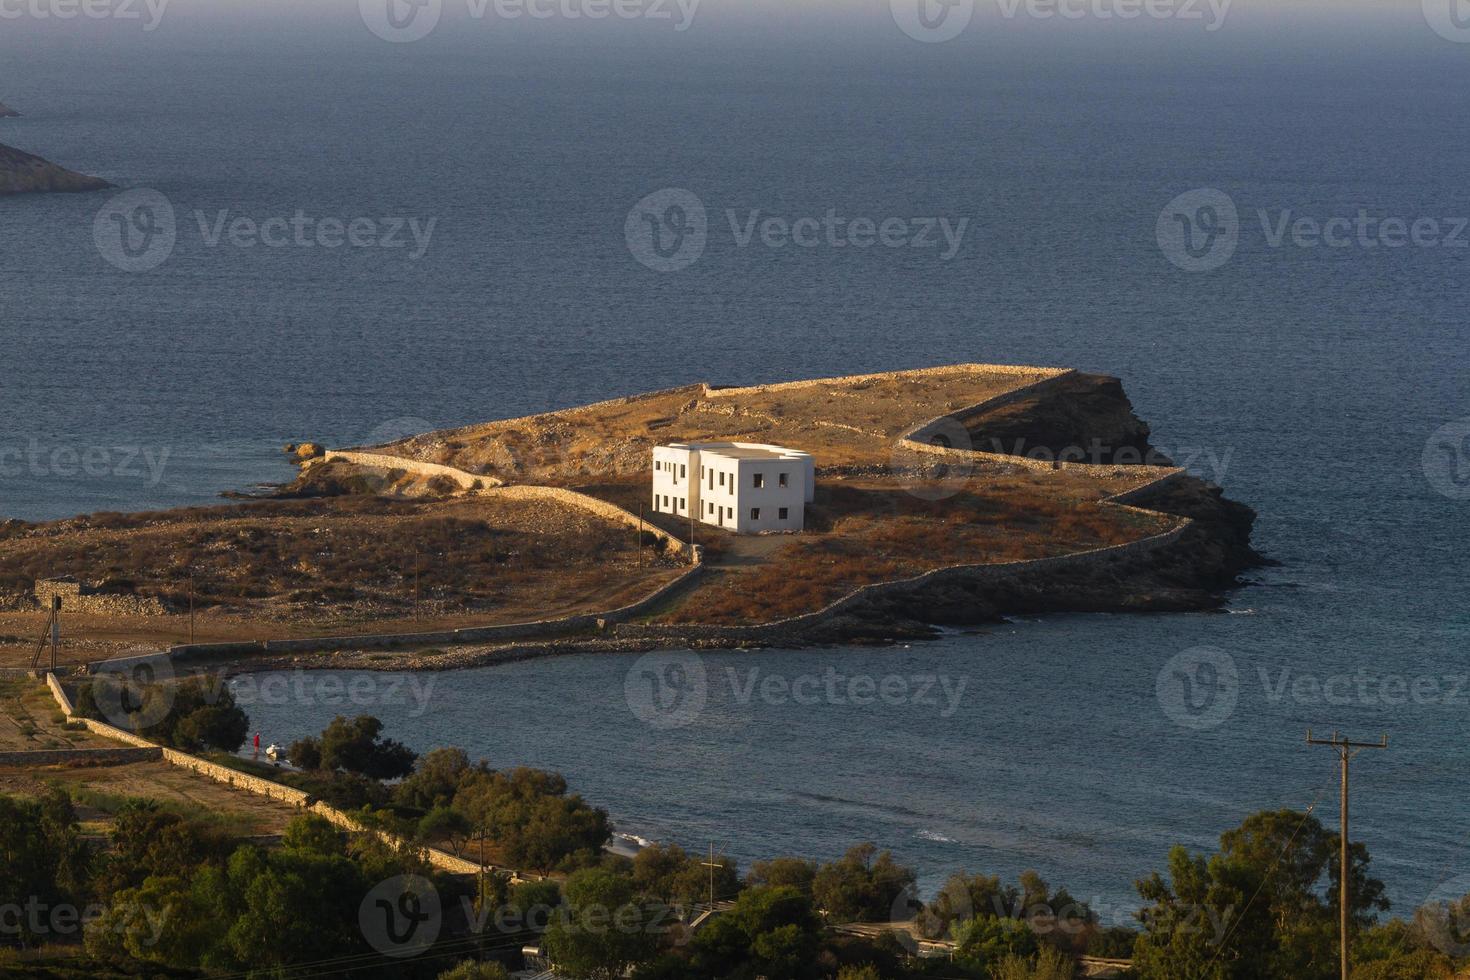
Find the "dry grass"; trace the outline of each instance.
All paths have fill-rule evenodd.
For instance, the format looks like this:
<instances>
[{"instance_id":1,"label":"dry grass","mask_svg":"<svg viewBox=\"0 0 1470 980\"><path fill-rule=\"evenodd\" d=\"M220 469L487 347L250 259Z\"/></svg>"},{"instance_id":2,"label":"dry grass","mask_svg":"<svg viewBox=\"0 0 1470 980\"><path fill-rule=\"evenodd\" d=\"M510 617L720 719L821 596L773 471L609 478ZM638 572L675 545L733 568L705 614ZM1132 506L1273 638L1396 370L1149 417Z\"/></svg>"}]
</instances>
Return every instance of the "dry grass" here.
<instances>
[{"instance_id":1,"label":"dry grass","mask_svg":"<svg viewBox=\"0 0 1470 980\"><path fill-rule=\"evenodd\" d=\"M361 496L128 515L100 515L9 530L0 549L0 591L28 592L36 578L68 575L103 584L107 591L157 596L177 610L186 608L192 580L196 609L205 615L226 613L308 617L320 625L429 613L438 616L493 613L514 609L540 619L539 611L602 609L600 602L636 599L677 570L673 560L639 567L636 535L629 529L558 504L475 497L422 503Z\"/></svg>"},{"instance_id":2,"label":"dry grass","mask_svg":"<svg viewBox=\"0 0 1470 980\"><path fill-rule=\"evenodd\" d=\"M908 371L862 381L828 379L809 387L704 398L692 392L647 395L621 404L586 407L426 434L384 448L384 452L457 466L471 472L492 474L508 481L570 485L631 476L646 471L649 449L656 444L682 440L724 440L770 442L800 446L829 466L886 464L892 454L894 437L918 423L964 409L1045 376L978 371L942 375L923 375Z\"/></svg>"},{"instance_id":3,"label":"dry grass","mask_svg":"<svg viewBox=\"0 0 1470 980\"><path fill-rule=\"evenodd\" d=\"M808 531L794 537L767 563L748 568L723 568L661 618L676 623L743 624L765 622L816 611L863 585L912 577L936 568L960 564L991 564L1048 557L1124 543L1166 530L1175 522L1162 514L1154 518L1101 502L1097 490L1086 483L1027 474L990 484L983 490L970 487L942 500L920 499L893 482L825 487L808 510Z\"/></svg>"}]
</instances>

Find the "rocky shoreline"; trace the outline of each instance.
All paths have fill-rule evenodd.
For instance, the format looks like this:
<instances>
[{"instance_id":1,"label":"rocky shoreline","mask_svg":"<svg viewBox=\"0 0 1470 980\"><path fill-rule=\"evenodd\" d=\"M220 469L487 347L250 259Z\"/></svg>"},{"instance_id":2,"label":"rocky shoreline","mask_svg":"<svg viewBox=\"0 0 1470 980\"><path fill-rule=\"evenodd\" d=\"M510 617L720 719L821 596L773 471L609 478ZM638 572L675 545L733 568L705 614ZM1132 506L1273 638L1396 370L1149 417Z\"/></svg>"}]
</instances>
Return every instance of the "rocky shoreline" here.
<instances>
[{"instance_id":1,"label":"rocky shoreline","mask_svg":"<svg viewBox=\"0 0 1470 980\"><path fill-rule=\"evenodd\" d=\"M389 671L437 671L467 669L553 656L604 653L641 653L659 649L726 650L890 645L938 638L946 628L980 628L1007 622L1008 617L1063 613L1218 613L1247 570L1271 564L1249 545L1255 514L1250 507L1225 498L1219 488L1191 476L1159 489L1144 505L1150 509L1190 518L1191 523L1177 539L1157 551L1122 556L1102 566L1050 566L997 580L979 565L898 595L884 596L814 622L729 628L631 623L611 624L597 633L487 645L391 652L370 649L228 658L215 662L231 672L306 669Z\"/></svg>"},{"instance_id":2,"label":"rocky shoreline","mask_svg":"<svg viewBox=\"0 0 1470 980\"><path fill-rule=\"evenodd\" d=\"M0 143L0 195L13 195L29 193L77 193L107 189L114 186L108 181L68 170L40 157Z\"/></svg>"}]
</instances>

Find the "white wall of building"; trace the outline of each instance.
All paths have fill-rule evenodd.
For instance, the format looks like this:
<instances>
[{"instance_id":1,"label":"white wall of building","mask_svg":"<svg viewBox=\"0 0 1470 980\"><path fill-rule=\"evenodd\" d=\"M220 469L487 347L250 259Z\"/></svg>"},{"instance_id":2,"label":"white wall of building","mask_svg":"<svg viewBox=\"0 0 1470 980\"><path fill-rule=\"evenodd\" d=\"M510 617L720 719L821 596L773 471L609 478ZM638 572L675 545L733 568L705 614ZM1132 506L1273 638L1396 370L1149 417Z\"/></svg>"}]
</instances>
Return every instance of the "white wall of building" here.
<instances>
[{"instance_id":1,"label":"white wall of building","mask_svg":"<svg viewBox=\"0 0 1470 980\"><path fill-rule=\"evenodd\" d=\"M805 453L757 444L695 443L655 447L653 451L653 498L655 511L688 518L691 507L699 521L740 533L798 531L804 528L804 504L814 498L814 459Z\"/></svg>"}]
</instances>

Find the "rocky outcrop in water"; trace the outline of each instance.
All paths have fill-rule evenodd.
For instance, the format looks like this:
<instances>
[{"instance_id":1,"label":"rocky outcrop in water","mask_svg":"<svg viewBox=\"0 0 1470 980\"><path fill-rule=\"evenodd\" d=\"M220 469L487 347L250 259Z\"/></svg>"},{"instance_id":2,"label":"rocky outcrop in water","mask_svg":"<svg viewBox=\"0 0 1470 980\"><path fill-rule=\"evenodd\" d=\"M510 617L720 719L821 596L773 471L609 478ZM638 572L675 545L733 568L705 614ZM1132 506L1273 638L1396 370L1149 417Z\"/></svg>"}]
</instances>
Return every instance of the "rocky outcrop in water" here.
<instances>
[{"instance_id":1,"label":"rocky outcrop in water","mask_svg":"<svg viewBox=\"0 0 1470 980\"><path fill-rule=\"evenodd\" d=\"M0 195L55 192L84 192L111 188L112 184L99 178L73 172L32 154L0 144Z\"/></svg>"},{"instance_id":2,"label":"rocky outcrop in water","mask_svg":"<svg viewBox=\"0 0 1470 980\"><path fill-rule=\"evenodd\" d=\"M0 103L0 118L19 117L21 114L3 103Z\"/></svg>"}]
</instances>

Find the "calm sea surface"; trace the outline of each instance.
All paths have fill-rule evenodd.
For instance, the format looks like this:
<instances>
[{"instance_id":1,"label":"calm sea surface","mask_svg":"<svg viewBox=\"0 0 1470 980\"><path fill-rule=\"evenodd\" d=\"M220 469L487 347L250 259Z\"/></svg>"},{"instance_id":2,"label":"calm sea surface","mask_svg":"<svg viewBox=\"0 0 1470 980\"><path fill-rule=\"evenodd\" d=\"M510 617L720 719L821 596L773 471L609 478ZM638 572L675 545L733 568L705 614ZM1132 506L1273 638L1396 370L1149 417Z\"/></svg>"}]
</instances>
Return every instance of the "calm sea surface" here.
<instances>
[{"instance_id":1,"label":"calm sea surface","mask_svg":"<svg viewBox=\"0 0 1470 980\"><path fill-rule=\"evenodd\" d=\"M1224 615L1051 617L904 648L705 655L707 705L691 726L654 730L628 709L629 656L577 657L437 676L421 716L412 702L370 707L415 748L459 743L495 763L554 767L631 833L701 847L711 838L742 860L791 851L827 858L871 838L920 868L928 885L959 868L1012 875L1027 867L1118 907L1176 841L1202 847L1256 808L1311 804L1336 821L1334 760L1301 744L1307 726L1392 739L1355 769L1355 827L1401 910L1470 867L1468 500L1457 498L1453 453L1424 452L1439 427L1470 415L1466 378L1470 248L1272 245L1283 218L1433 218L1447 235L1470 210L1470 48L1436 38L1415 13L1368 28L1271 22L1247 10L1221 32L987 24L972 41L925 46L900 35L885 9L825 34L810 11L787 25L707 18L682 35L644 25L441 32L418 44L386 45L354 22L245 20L229 29L194 25L185 6L151 34L111 24L0 37L7 101L27 115L0 123L0 140L166 198L176 215L176 245L158 268L130 274L103 260L93 223L109 194L0 201L0 518L209 503L219 491L287 477L279 444L299 437L347 445L702 379L737 383L968 360L1067 365L1120 375L1158 444L1260 511L1257 546L1283 564L1255 575ZM769 247L732 231L759 216L969 219L953 259L923 248ZM434 222L421 258L404 249L210 244L220 224L296 217ZM1160 212L1176 195L1205 186L1226 193L1241 215L1238 247L1223 267L1191 274L1168 262L1155 237ZM750 679L822 677L831 667L844 675L934 677L964 686L957 704L796 704L741 695ZM634 261L624 237L630 207L670 186L689 190L708 209L708 246L692 267L660 273ZM1235 709L1209 728L1183 726L1167 713L1155 685L1170 658L1203 645L1225 652L1239 676ZM282 742L318 728L344 707L314 701L252 708L265 738Z\"/></svg>"}]
</instances>

